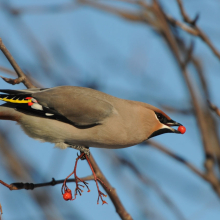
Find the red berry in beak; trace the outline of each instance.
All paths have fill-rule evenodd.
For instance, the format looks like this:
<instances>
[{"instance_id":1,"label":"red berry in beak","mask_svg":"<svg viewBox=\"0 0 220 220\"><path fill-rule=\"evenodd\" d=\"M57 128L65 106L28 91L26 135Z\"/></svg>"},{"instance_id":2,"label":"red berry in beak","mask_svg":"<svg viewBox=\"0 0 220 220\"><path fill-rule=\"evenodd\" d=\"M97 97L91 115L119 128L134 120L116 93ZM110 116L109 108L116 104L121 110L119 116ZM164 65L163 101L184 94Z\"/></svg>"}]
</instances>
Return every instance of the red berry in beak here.
<instances>
[{"instance_id":1,"label":"red berry in beak","mask_svg":"<svg viewBox=\"0 0 220 220\"><path fill-rule=\"evenodd\" d=\"M186 132L186 128L184 126L180 126L179 125L178 130L181 134L184 134Z\"/></svg>"}]
</instances>

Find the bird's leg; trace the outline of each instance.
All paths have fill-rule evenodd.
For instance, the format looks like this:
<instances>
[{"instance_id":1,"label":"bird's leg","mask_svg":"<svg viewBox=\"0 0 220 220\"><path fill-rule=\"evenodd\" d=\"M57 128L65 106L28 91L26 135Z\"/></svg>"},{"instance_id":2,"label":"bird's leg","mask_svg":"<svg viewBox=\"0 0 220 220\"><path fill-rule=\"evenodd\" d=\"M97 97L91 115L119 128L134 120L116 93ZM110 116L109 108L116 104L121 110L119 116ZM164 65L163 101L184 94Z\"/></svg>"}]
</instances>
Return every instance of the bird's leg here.
<instances>
[{"instance_id":1,"label":"bird's leg","mask_svg":"<svg viewBox=\"0 0 220 220\"><path fill-rule=\"evenodd\" d=\"M68 147L73 148L80 151L80 153L84 153L88 156L90 156L90 152L89 147L77 145L71 145ZM86 159L85 156L85 155L80 158L82 160Z\"/></svg>"},{"instance_id":2,"label":"bird's leg","mask_svg":"<svg viewBox=\"0 0 220 220\"><path fill-rule=\"evenodd\" d=\"M103 185L105 185L106 188L108 188L101 179L99 179L95 173L95 172L92 166L88 156L89 155L85 154L85 157L89 165L94 177L94 181L95 180L98 192L98 195L97 204L99 204L99 198L100 198L102 202L102 206L103 204L107 204L107 203L103 198L102 196L107 197L107 195L106 195L100 191L98 183L99 180Z\"/></svg>"},{"instance_id":3,"label":"bird's leg","mask_svg":"<svg viewBox=\"0 0 220 220\"><path fill-rule=\"evenodd\" d=\"M76 185L74 196L74 198L72 199L72 195L71 194L71 198L66 199L66 200L75 200L76 198L77 193L79 193L81 195L83 191L80 187L84 187L83 188L85 187L77 182L81 182L87 187L88 191L86 192L90 192L90 190L88 186L88 183L79 178L76 174L76 171L78 160L82 158L85 154L83 151L76 159L76 160L73 172L69 175L67 177L64 181L64 182L62 186L61 191L63 195L63 197L64 197L66 193L71 193L71 190L67 187L66 182L69 177L74 174Z\"/></svg>"}]
</instances>

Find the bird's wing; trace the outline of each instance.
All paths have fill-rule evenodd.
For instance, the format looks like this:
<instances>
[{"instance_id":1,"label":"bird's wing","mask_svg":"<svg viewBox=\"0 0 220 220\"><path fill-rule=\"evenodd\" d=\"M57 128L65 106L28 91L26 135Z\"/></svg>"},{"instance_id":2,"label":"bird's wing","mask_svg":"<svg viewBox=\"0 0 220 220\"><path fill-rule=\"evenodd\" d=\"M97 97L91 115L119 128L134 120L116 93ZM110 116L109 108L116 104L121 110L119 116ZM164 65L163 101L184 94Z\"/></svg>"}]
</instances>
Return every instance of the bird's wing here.
<instances>
[{"instance_id":1,"label":"bird's wing","mask_svg":"<svg viewBox=\"0 0 220 220\"><path fill-rule=\"evenodd\" d=\"M105 98L105 94L98 91L82 87L64 86L57 87L38 91L24 90L17 91L9 90L0 90L2 92L8 93L10 95L0 95L0 99L7 102L14 103L17 109L25 109L28 113L40 116L58 120L68 123L80 128L85 128L94 126L102 123L102 121L112 113L113 107Z\"/></svg>"}]
</instances>

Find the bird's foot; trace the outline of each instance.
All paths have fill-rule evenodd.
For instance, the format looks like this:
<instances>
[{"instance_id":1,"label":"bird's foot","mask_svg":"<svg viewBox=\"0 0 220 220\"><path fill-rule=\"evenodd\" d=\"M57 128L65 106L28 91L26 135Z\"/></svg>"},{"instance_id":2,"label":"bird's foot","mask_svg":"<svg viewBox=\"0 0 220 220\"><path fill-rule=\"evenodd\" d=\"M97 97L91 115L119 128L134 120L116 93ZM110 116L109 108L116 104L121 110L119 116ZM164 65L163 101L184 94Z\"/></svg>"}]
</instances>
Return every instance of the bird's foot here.
<instances>
[{"instance_id":1,"label":"bird's foot","mask_svg":"<svg viewBox=\"0 0 220 220\"><path fill-rule=\"evenodd\" d=\"M82 160L86 159L85 155L90 156L90 152L89 147L77 145L71 145L68 147L73 148L80 151L81 154L84 153L86 154L82 156L80 159Z\"/></svg>"},{"instance_id":2,"label":"bird's foot","mask_svg":"<svg viewBox=\"0 0 220 220\"><path fill-rule=\"evenodd\" d=\"M73 172L69 175L68 175L66 179L65 179L61 189L62 194L64 199L67 200L74 200L76 199L76 195L79 193L80 197L83 191L81 188L82 186L84 189L85 185L88 190L87 192L90 192L90 190L88 186L88 183L84 181L76 175L76 171L78 160L82 158L85 154L86 153L81 153L77 158L75 164L75 166ZM71 175L72 175L74 174L76 185L74 196L74 198L72 198L72 193L70 189L68 187L66 183L68 179ZM82 182L84 185L79 184L79 182Z\"/></svg>"}]
</instances>

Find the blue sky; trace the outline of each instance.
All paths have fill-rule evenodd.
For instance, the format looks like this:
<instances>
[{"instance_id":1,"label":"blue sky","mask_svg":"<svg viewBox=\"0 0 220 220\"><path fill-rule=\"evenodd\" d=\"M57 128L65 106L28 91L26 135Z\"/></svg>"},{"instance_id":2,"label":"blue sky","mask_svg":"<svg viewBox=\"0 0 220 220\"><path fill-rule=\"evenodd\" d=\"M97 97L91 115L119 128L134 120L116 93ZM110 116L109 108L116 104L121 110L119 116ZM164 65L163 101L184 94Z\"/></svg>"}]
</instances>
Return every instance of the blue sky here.
<instances>
[{"instance_id":1,"label":"blue sky","mask_svg":"<svg viewBox=\"0 0 220 220\"><path fill-rule=\"evenodd\" d=\"M9 15L5 9L0 9L0 36L20 66L45 87L63 85L94 86L102 91L121 98L141 101L149 103L158 107L165 105L181 109L189 109L191 105L188 92L179 70L166 44L153 30L144 24L134 23L129 22L108 13L85 6L81 6L72 11L59 13L26 13L14 18ZM125 207L134 219L166 219L173 220L177 219L173 213L161 200L158 194L138 180L131 170L114 162L114 155L123 155L130 160L147 176L156 182L181 211L187 220L216 220L220 218L219 200L209 184L203 181L186 167L155 149L150 147L135 146L127 149L114 150L90 149L93 155L109 182L116 188L117 192ZM65 150L54 149L52 144L38 142L26 136L14 122L1 121L0 124L9 137L13 144L15 153L29 163L46 181L50 181L52 177L59 179L65 178L73 169L77 151L71 149ZM71 203L63 201L60 191L61 185L45 188L55 205L47 209L59 219L94 219L117 220L119 218L109 198L107 198L108 205L96 205L97 193L94 182L90 182L91 193L84 193ZM203 170L204 154L197 123L193 115L184 115L166 112L174 119L186 126L187 132L183 135L167 134L159 136L154 139L195 165L198 169ZM3 208L3 219L45 219L41 209L32 198L32 191L9 191L0 185L0 202ZM219 10L220 4L216 1L183 1L187 12L193 17L196 13L200 13L198 24L210 38L216 47L220 50ZM181 32L187 43L194 39L195 43L195 49L194 54L201 60L210 91L212 101L220 107L219 94L219 87L220 77L219 73L220 63L207 46L200 40ZM58 0L39 1L10 0L11 6L22 7L69 2ZM176 1L170 0L161 2L168 13L174 17L180 19ZM1 157L1 179L9 183L18 181L29 182L25 179L19 180L9 174L4 166L7 162ZM79 176L85 176L91 174L86 161L80 161L77 172ZM192 80L195 82L195 88L200 96L200 88L196 75L190 66ZM23 85L11 86L0 80L1 89L21 89ZM4 56L0 53L0 66L11 68ZM45 57L39 56L42 52ZM36 189L39 193L42 188ZM34 177L37 181L42 179ZM215 118L218 123L220 118ZM69 185L74 189L74 184ZM8 76L2 72L1 75Z\"/></svg>"}]
</instances>

